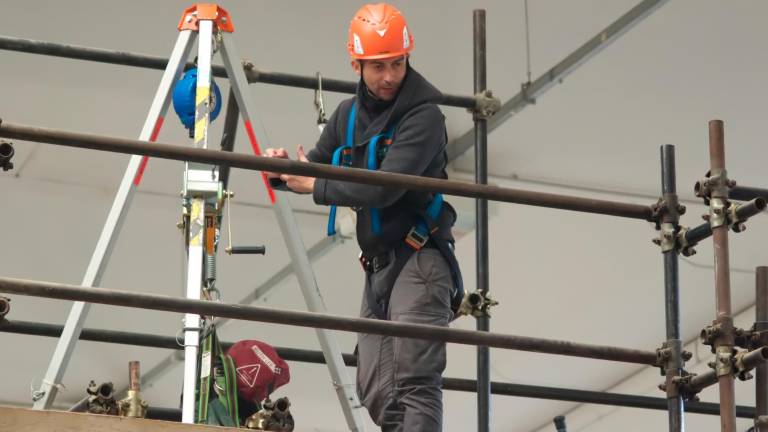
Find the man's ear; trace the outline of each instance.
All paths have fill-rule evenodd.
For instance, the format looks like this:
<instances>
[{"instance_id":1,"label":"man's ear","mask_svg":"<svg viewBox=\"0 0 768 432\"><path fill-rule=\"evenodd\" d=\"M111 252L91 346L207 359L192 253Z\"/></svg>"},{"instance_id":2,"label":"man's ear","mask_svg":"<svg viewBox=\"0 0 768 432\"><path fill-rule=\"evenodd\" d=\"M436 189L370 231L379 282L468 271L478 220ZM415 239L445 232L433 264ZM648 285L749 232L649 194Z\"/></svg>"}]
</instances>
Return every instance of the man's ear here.
<instances>
[{"instance_id":1,"label":"man's ear","mask_svg":"<svg viewBox=\"0 0 768 432\"><path fill-rule=\"evenodd\" d=\"M350 64L355 73L359 76L361 75L361 63L357 60L354 59L350 61Z\"/></svg>"}]
</instances>

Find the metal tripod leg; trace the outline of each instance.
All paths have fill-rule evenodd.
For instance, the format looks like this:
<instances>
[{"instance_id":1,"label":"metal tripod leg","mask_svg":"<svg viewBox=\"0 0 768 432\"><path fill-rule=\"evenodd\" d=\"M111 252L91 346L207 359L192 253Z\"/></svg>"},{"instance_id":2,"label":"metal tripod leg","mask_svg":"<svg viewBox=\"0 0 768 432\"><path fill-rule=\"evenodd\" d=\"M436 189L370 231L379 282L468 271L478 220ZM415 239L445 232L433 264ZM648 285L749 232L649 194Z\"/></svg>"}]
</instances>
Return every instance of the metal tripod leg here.
<instances>
[{"instance_id":1,"label":"metal tripod leg","mask_svg":"<svg viewBox=\"0 0 768 432\"><path fill-rule=\"evenodd\" d=\"M273 193L270 187L270 196L275 204L276 216L285 240L308 309L313 312L323 312L327 311L317 285L293 212L287 199ZM317 335L349 428L353 431L364 431L362 408L355 390L355 385L349 376L337 341L329 331L317 329ZM250 105L250 99L245 96L248 85L230 34L223 32L221 55L229 77L231 85L237 100L251 145L256 153L260 153L258 142L269 146L266 134L258 121L253 125L254 112Z\"/></svg>"},{"instance_id":2,"label":"metal tripod leg","mask_svg":"<svg viewBox=\"0 0 768 432\"><path fill-rule=\"evenodd\" d=\"M141 172L146 159L139 156L132 156L129 162L83 279L81 286L94 287L99 285L104 271L136 188L140 180ZM90 304L82 302L74 302L43 381L33 405L33 409L47 409L51 407L56 396L59 384L65 372L89 310ZM192 31L182 31L179 35L142 129L139 140L155 141L170 103L170 96L175 83L181 73L195 35Z\"/></svg>"},{"instance_id":3,"label":"metal tripod leg","mask_svg":"<svg viewBox=\"0 0 768 432\"><path fill-rule=\"evenodd\" d=\"M217 205L221 192L218 169L210 165L189 162L185 164L183 197L190 204L188 226L189 230L187 247L188 251L186 287L186 298L200 300L205 276L203 262L206 249L205 233L207 229L206 221L218 212ZM194 147L199 148L207 148L210 103L211 97L211 66L213 53L212 40L214 22L208 19L201 19L198 23L198 73L197 77L194 134ZM201 317L196 314L187 313L184 320L184 335L185 357L182 404L182 423L196 423L195 415L196 389L198 380L198 364ZM210 373L211 368L204 365L200 368L202 373ZM201 360L210 362L210 356Z\"/></svg>"}]
</instances>

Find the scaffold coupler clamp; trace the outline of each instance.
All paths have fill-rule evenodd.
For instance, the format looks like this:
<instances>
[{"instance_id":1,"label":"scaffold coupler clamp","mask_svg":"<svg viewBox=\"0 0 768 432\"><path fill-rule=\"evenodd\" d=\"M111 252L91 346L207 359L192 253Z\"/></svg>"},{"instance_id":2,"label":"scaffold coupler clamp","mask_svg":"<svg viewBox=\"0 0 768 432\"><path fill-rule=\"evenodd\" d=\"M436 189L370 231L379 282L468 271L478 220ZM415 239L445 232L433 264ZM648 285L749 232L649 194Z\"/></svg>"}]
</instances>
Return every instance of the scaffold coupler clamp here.
<instances>
[{"instance_id":1,"label":"scaffold coupler clamp","mask_svg":"<svg viewBox=\"0 0 768 432\"><path fill-rule=\"evenodd\" d=\"M244 70L246 74L246 77L249 83L258 82L260 73L259 69L257 69L254 63L248 60L244 60L241 62Z\"/></svg>"},{"instance_id":2,"label":"scaffold coupler clamp","mask_svg":"<svg viewBox=\"0 0 768 432\"><path fill-rule=\"evenodd\" d=\"M661 375L666 377L665 382L659 385L659 388L666 393L667 398L675 398L683 393L682 386L684 379L688 375L683 368L685 362L692 358L692 353L683 350L682 346L682 341L678 339L669 339L662 344L662 347L656 350L657 356L657 365L660 369Z\"/></svg>"},{"instance_id":3,"label":"scaffold coupler clamp","mask_svg":"<svg viewBox=\"0 0 768 432\"><path fill-rule=\"evenodd\" d=\"M492 299L489 294L480 290L466 293L462 301L458 311L458 315L470 315L476 317L490 316L490 308L499 304L498 301Z\"/></svg>"},{"instance_id":4,"label":"scaffold coupler clamp","mask_svg":"<svg viewBox=\"0 0 768 432\"><path fill-rule=\"evenodd\" d=\"M692 256L696 254L696 250L694 248L695 244L690 244L687 239L686 235L690 228L680 226L677 233L676 238L676 244L680 252L683 256L688 257Z\"/></svg>"},{"instance_id":5,"label":"scaffold coupler clamp","mask_svg":"<svg viewBox=\"0 0 768 432\"><path fill-rule=\"evenodd\" d=\"M112 382L107 382L97 385L95 381L91 380L86 390L88 397L86 408L86 411L92 414L118 415L119 409L114 396L114 386Z\"/></svg>"},{"instance_id":6,"label":"scaffold coupler clamp","mask_svg":"<svg viewBox=\"0 0 768 432\"><path fill-rule=\"evenodd\" d=\"M5 316L10 312L10 303L11 299L0 295L0 322L4 321L5 320Z\"/></svg>"},{"instance_id":7,"label":"scaffold coupler clamp","mask_svg":"<svg viewBox=\"0 0 768 432\"><path fill-rule=\"evenodd\" d=\"M667 398L674 398L678 396L682 397L684 401L698 401L699 399L697 391L690 386L691 380L697 375L694 373L690 373L682 369L680 376L674 376L671 380L672 388L668 391L668 382L661 383L658 387L659 389L667 393Z\"/></svg>"},{"instance_id":8,"label":"scaffold coupler clamp","mask_svg":"<svg viewBox=\"0 0 768 432\"><path fill-rule=\"evenodd\" d=\"M695 195L703 199L705 204L709 206L710 212L707 218L713 229L729 223L729 205L728 197L730 188L736 185L735 180L729 180L727 176L727 170L720 169L713 172L708 172L705 178L696 183L694 189Z\"/></svg>"},{"instance_id":9,"label":"scaffold coupler clamp","mask_svg":"<svg viewBox=\"0 0 768 432\"><path fill-rule=\"evenodd\" d=\"M651 205L652 219L656 225L656 229L661 232L658 238L653 239L653 242L661 247L662 252L665 252L676 249L679 241L678 236L680 229L678 223L680 215L684 214L686 210L685 206L679 204L675 194L665 194L665 196L659 199L657 203Z\"/></svg>"},{"instance_id":10,"label":"scaffold coupler clamp","mask_svg":"<svg viewBox=\"0 0 768 432\"><path fill-rule=\"evenodd\" d=\"M712 325L707 326L702 329L700 333L700 339L701 343L710 347L713 354L716 352L715 348L717 340L726 334L726 329L723 321L719 320L715 320ZM730 330L733 331L732 324Z\"/></svg>"},{"instance_id":11,"label":"scaffold coupler clamp","mask_svg":"<svg viewBox=\"0 0 768 432\"><path fill-rule=\"evenodd\" d=\"M734 340L735 346L749 350L753 350L768 345L765 338L768 336L765 331L756 330L756 326L754 325L749 329L736 328L734 332Z\"/></svg>"},{"instance_id":12,"label":"scaffold coupler clamp","mask_svg":"<svg viewBox=\"0 0 768 432\"><path fill-rule=\"evenodd\" d=\"M3 171L7 171L13 169L15 164L11 161L15 153L14 148L11 142L3 140L0 140L0 167ZM1 119L0 122L1 125Z\"/></svg>"},{"instance_id":13,"label":"scaffold coupler clamp","mask_svg":"<svg viewBox=\"0 0 768 432\"><path fill-rule=\"evenodd\" d=\"M745 381L749 380L753 378L753 375L749 372L753 369L745 363L745 358L751 351L747 350L743 350L737 352L733 357L733 372L737 378L741 381ZM761 347L756 349L762 349Z\"/></svg>"},{"instance_id":14,"label":"scaffold coupler clamp","mask_svg":"<svg viewBox=\"0 0 768 432\"><path fill-rule=\"evenodd\" d=\"M500 99L493 97L491 90L486 89L486 90L479 92L474 95L475 103L474 107L467 110L472 113L475 120L479 120L488 119L501 109L501 103Z\"/></svg>"},{"instance_id":15,"label":"scaffold coupler clamp","mask_svg":"<svg viewBox=\"0 0 768 432\"><path fill-rule=\"evenodd\" d=\"M713 322L713 325L705 327L700 333L700 337L703 344L711 346L711 352L715 354L715 359L712 365L718 377L726 375L732 375L734 371L735 356L734 343L735 335L736 331L734 327L732 318L728 317L719 318Z\"/></svg>"},{"instance_id":16,"label":"scaffold coupler clamp","mask_svg":"<svg viewBox=\"0 0 768 432\"><path fill-rule=\"evenodd\" d=\"M661 369L661 375L666 375L668 370L673 369L682 368L685 362L690 360L693 355L691 352L683 350L682 345L682 341L678 339L671 339L664 342L661 347L656 349L657 358L656 365ZM679 366L676 365L677 358L680 358Z\"/></svg>"}]
</instances>

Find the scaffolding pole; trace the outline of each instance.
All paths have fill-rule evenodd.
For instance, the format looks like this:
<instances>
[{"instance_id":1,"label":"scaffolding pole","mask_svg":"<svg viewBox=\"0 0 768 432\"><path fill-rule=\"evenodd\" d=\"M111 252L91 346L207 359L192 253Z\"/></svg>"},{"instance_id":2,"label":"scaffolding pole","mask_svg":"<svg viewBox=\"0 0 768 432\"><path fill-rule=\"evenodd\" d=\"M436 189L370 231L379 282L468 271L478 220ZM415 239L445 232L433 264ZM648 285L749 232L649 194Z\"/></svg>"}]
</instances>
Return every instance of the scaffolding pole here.
<instances>
[{"instance_id":1,"label":"scaffolding pole","mask_svg":"<svg viewBox=\"0 0 768 432\"><path fill-rule=\"evenodd\" d=\"M484 199L476 199L476 289L482 298L487 298L489 290L488 202ZM486 432L490 431L491 407L490 374L490 349L486 346L477 346L477 396L478 432ZM474 91L476 95L482 95L487 91L486 76L486 11L482 9L473 10L473 39ZM474 113L475 184L487 185L488 176L487 169L487 118L478 112ZM490 331L490 316L487 304L482 305L475 311L476 321L476 330L484 332Z\"/></svg>"},{"instance_id":2,"label":"scaffolding pole","mask_svg":"<svg viewBox=\"0 0 768 432\"><path fill-rule=\"evenodd\" d=\"M709 124L710 181L711 188L709 221L712 227L716 300L716 317L714 325L718 333L714 341L716 373L718 377L721 413L721 432L736 432L735 399L735 389L732 374L733 368L734 328L731 303L728 234L729 227L726 214L728 194L728 181L725 166L724 133L723 121L713 119Z\"/></svg>"},{"instance_id":3,"label":"scaffolding pole","mask_svg":"<svg viewBox=\"0 0 768 432\"><path fill-rule=\"evenodd\" d=\"M510 383L491 381L491 393L497 395L532 398L657 410L667 410L667 399L655 397L564 388ZM103 329L83 328L80 340L174 350L178 352L182 349L174 337ZM13 320L0 323L0 332L38 336L59 337L63 329L61 325ZM284 347L274 347L277 353L285 360L315 364L324 364L325 360L322 351L318 351ZM443 377L443 389L449 391L476 392L477 381L468 379ZM719 415L719 405L715 403L701 402L687 402L686 412L711 415ZM755 407L737 406L737 418L753 418L756 414ZM343 358L346 366L353 367L357 365L356 357L350 353L344 353ZM220 342L225 351L233 342ZM157 418L158 413L148 412L147 418ZM171 412L175 411L162 408L154 408L159 410ZM181 411L176 411L179 420ZM142 386L146 381L142 375Z\"/></svg>"},{"instance_id":4,"label":"scaffolding pole","mask_svg":"<svg viewBox=\"0 0 768 432\"><path fill-rule=\"evenodd\" d=\"M661 177L662 191L660 231L664 270L666 333L666 340L665 345L667 357L666 371L666 389L668 405L669 427L669 432L681 432L685 430L683 398L674 380L683 375L683 345L681 337L679 275L678 268L678 250L676 246L676 234L679 228L680 208L676 191L676 174L674 146L665 144L661 149Z\"/></svg>"},{"instance_id":5,"label":"scaffolding pole","mask_svg":"<svg viewBox=\"0 0 768 432\"><path fill-rule=\"evenodd\" d=\"M219 165L228 165L233 168L267 171L354 182L402 189L438 192L451 195L574 211L653 221L655 217L650 206L521 190L488 185L483 185L433 178L353 168L341 168L322 164L256 156L166 144L151 143L144 141L87 134L10 123L0 120L0 137L12 138L71 147L130 154L135 154L174 160L198 162Z\"/></svg>"},{"instance_id":6,"label":"scaffolding pole","mask_svg":"<svg viewBox=\"0 0 768 432\"><path fill-rule=\"evenodd\" d=\"M33 54L37 54L135 67L164 70L170 59L164 57L64 44L5 36L0 36L0 49ZM252 63L245 61L244 66L244 72L249 83L261 83L309 89L313 90L317 89L317 77L259 70ZM354 94L358 82L327 78L323 77L322 86L325 91ZM438 104L463 108L474 109L478 102L474 97L448 94L444 94ZM214 64L212 71L214 77L228 77L225 68ZM186 68L194 67L194 63L188 62Z\"/></svg>"},{"instance_id":7,"label":"scaffolding pole","mask_svg":"<svg viewBox=\"0 0 768 432\"><path fill-rule=\"evenodd\" d=\"M427 325L386 321L373 319L340 317L334 315L242 305L195 300L152 294L145 294L122 290L102 289L97 290L74 285L9 278L0 278L0 292L21 295L59 299L172 312L187 313L285 325L374 334L397 337L405 337L440 341L477 346L482 345L491 347L630 363L656 366L658 362L657 353L652 351L589 344L505 334L456 329Z\"/></svg>"}]
</instances>

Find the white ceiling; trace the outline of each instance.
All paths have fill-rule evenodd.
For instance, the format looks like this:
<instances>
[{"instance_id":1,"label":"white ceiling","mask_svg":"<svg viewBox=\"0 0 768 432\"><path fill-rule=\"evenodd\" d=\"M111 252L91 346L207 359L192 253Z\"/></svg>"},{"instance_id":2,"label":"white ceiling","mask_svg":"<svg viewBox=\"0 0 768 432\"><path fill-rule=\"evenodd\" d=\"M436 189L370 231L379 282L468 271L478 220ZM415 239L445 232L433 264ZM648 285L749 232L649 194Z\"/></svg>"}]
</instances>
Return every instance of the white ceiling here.
<instances>
[{"instance_id":1,"label":"white ceiling","mask_svg":"<svg viewBox=\"0 0 768 432\"><path fill-rule=\"evenodd\" d=\"M766 187L763 126L766 113L768 62L761 45L768 37L768 3L757 1L678 0L664 6L490 136L490 167L493 182L506 186L650 204L659 193L659 145L669 143L677 145L678 187L684 197L692 200L692 184L708 169L707 121L716 117L725 120L728 173L742 184ZM649 241L656 234L648 224L630 220L500 204L491 220L491 288L499 302L490 327L499 332L648 349L656 348L664 338L663 285L660 253ZM79 284L128 158L124 156L16 141L16 170L0 174L4 247L0 249L2 275ZM1 51L0 116L4 121L136 138L161 74L154 71ZM446 93L469 94L472 88L472 8L487 8L489 87L505 101L516 93L525 77L523 2L398 1L417 39L412 63ZM268 2L224 2L233 17L240 54L267 70L352 79L344 48L347 21L360 2ZM168 56L176 36L175 25L187 2L54 2L5 0L0 23L4 35ZM152 159L103 280L102 286L180 296L184 248L177 229L182 163ZM257 173L234 171L231 184L237 195L232 212L235 243L268 245L265 257L220 257L218 273L226 301L237 302L289 261ZM539 1L530 4L533 75L538 76L629 9L637 0ZM640 369L636 366L493 349L492 380L595 390L609 389ZM253 84L250 93L273 143L293 150L296 144L311 146L317 134L310 90ZM68 389L57 399L64 407L82 398L89 379L125 382L127 361L139 359L145 372L167 355L166 351L80 342L64 381ZM291 397L298 431L343 431L346 427L324 366L292 362L292 381L278 393ZM1 344L19 351L0 358L3 380L0 403L28 404L30 383L39 386L56 340L0 333ZM314 269L330 313L355 317L362 292L354 242L346 242L316 262ZM681 263L683 333L688 341L714 317L710 243L704 243L696 256ZM753 267L768 264L768 254L760 242L768 233L762 216L732 240L734 310L743 310L753 303ZM536 430L578 404L498 396L493 398L493 430L522 432ZM94 305L86 326L170 335L180 329L180 315ZM313 332L306 329L237 322L222 329L223 340L257 338L279 346L319 349ZM664 426L664 412L613 410L597 422L570 431L649 430L651 424ZM70 306L63 302L14 296L10 318L62 324ZM446 391L446 431L475 429L475 395ZM307 247L324 236L325 212L305 197L291 197ZM144 393L153 406L176 406L183 372L177 366ZM450 346L447 376L472 378L475 374L473 347ZM291 277L263 301L277 308L305 309L296 281ZM463 236L457 248L469 290L474 286L474 235ZM471 128L471 118L462 109L444 108L452 138ZM159 139L164 142L188 143L185 132L171 115ZM715 417L689 416L689 430L715 430L719 421ZM467 156L456 163L453 177L465 179L474 162ZM705 208L690 204L684 224L697 225ZM658 377L623 391L645 394L657 383ZM352 352L354 335L338 333L343 351ZM755 403L740 383L740 405ZM345 96L327 93L327 107L333 107ZM474 328L474 321L464 317L454 328ZM221 120L213 125L214 144L220 135ZM236 150L249 153L248 145L240 138ZM463 217L470 220L472 205L466 203ZM593 189L633 193L596 193Z\"/></svg>"}]
</instances>

